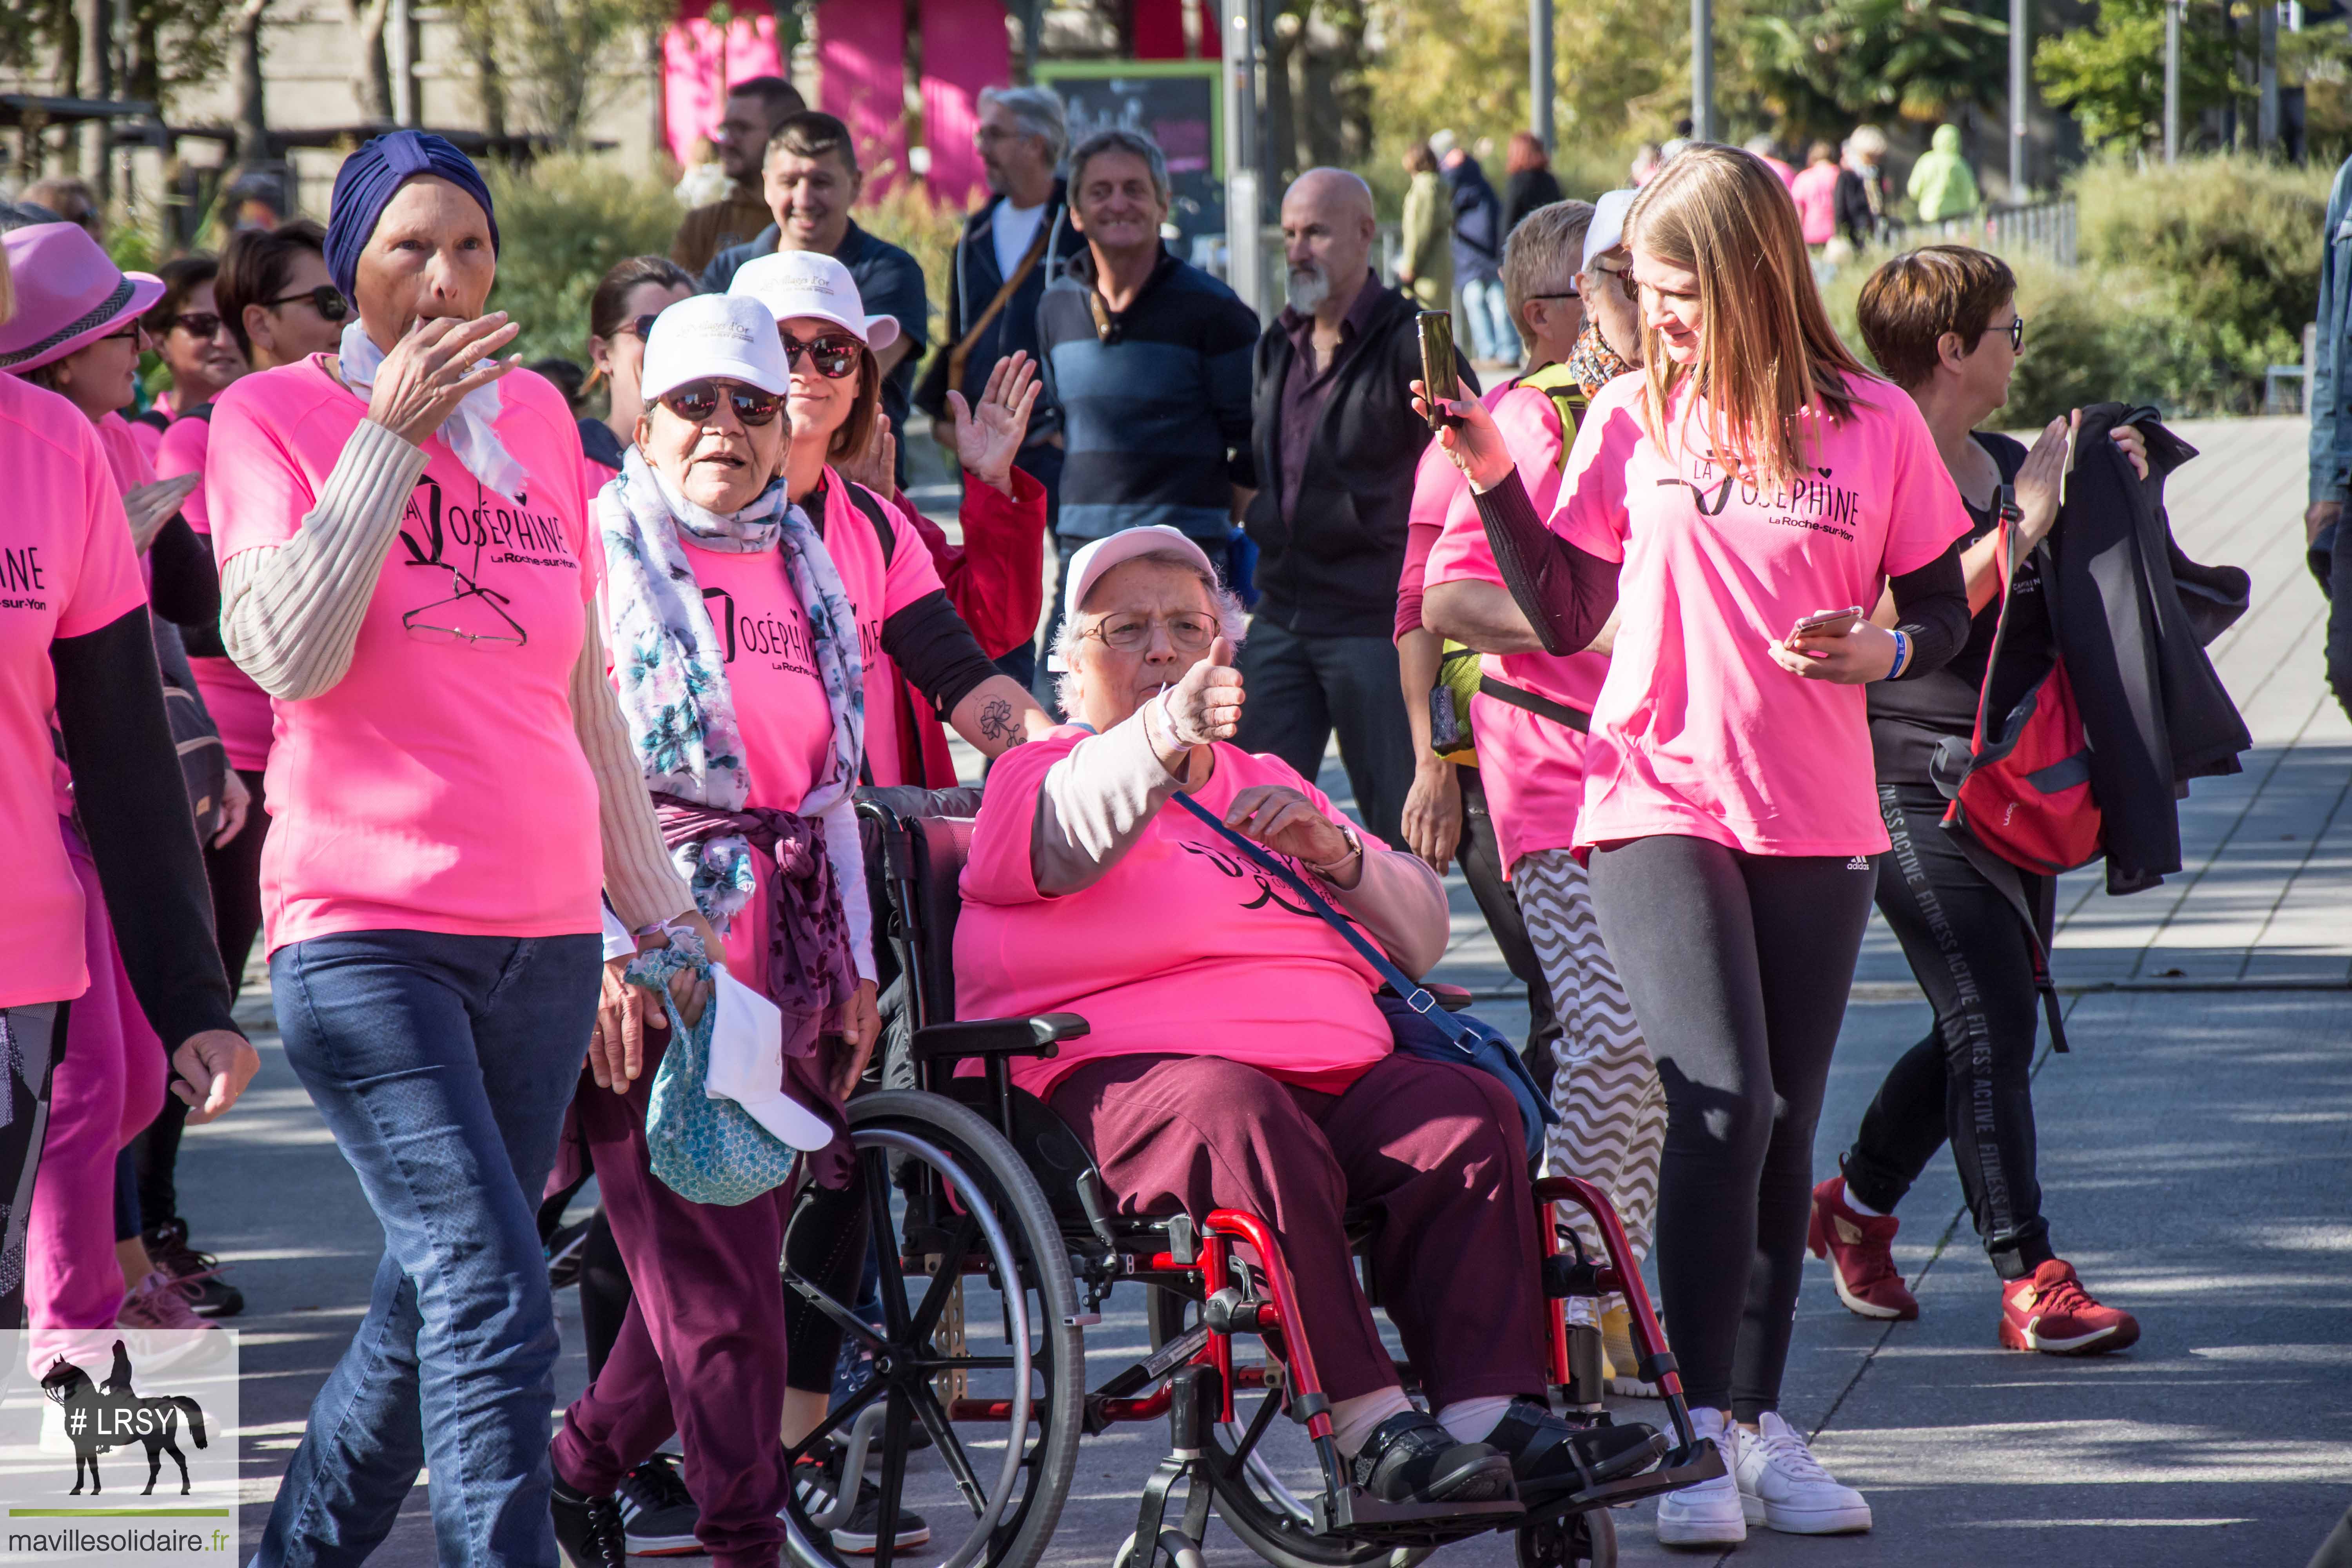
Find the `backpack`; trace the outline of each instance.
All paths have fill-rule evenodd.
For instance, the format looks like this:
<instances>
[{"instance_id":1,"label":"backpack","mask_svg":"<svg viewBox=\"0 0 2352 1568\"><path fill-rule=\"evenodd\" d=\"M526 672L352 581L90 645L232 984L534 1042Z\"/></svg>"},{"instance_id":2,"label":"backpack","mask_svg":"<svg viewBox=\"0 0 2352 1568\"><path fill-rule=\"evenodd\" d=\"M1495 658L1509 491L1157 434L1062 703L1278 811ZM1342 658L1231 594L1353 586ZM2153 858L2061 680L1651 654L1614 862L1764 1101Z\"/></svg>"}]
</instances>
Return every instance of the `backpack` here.
<instances>
[{"instance_id":1,"label":"backpack","mask_svg":"<svg viewBox=\"0 0 2352 1568\"><path fill-rule=\"evenodd\" d=\"M2023 869L2051 877L2088 864L2104 851L2104 816L2090 787L2089 742L2063 660L2055 659L1999 712L2011 600L2006 589L2011 573L2011 531L2017 513L2011 488L2001 487L1998 563L2004 595L1967 758L1938 758L1939 775L1957 770L1957 787L1940 779L1952 799L1943 821L1948 827L1962 827L1997 856Z\"/></svg>"}]
</instances>

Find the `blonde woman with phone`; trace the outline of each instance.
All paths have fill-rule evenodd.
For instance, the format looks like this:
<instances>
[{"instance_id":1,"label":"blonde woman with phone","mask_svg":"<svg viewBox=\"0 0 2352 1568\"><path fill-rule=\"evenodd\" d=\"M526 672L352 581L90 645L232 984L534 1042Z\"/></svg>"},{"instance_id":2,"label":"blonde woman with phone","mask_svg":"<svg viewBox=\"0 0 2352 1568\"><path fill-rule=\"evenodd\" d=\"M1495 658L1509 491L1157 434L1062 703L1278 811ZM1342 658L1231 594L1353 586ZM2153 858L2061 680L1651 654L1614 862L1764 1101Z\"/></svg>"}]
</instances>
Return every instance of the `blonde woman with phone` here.
<instances>
[{"instance_id":1,"label":"blonde woman with phone","mask_svg":"<svg viewBox=\"0 0 2352 1568\"><path fill-rule=\"evenodd\" d=\"M1694 145L1646 184L1624 224L1643 319L1646 371L1602 387L1581 423L1548 527L1537 515L1492 418L1474 402L1448 402L1461 424L1439 436L1467 474L1500 568L1549 652L1580 649L1619 612L1610 669L1594 708L1575 851L1586 858L1600 928L1655 1058L1669 1100L1655 1258L1693 1419L1723 1447L1727 1476L1661 1500L1658 1537L1668 1545L1737 1542L1751 1520L1799 1534L1868 1530L1868 1502L1828 1475L1776 1411L1803 1261L1813 1129L1875 884L1871 858L1889 847L1874 800L1864 687L1932 670L1965 640L1968 605L1956 542L1969 523L1918 411L1897 388L1866 373L1838 340L1817 295L1795 209L1777 175L1750 153ZM1885 629L1843 606L1873 605L1891 584L1899 622Z\"/></svg>"}]
</instances>

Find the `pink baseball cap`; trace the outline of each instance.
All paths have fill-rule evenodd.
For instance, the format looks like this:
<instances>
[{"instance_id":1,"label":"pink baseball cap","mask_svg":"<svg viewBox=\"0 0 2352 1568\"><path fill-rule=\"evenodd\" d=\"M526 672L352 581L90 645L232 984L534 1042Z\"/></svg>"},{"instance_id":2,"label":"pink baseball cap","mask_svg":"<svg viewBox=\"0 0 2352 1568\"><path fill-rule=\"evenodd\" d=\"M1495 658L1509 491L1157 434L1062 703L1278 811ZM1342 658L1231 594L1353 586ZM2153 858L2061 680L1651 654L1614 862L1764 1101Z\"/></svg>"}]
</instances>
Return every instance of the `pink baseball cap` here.
<instances>
[{"instance_id":1,"label":"pink baseball cap","mask_svg":"<svg viewBox=\"0 0 2352 1568\"><path fill-rule=\"evenodd\" d=\"M147 273L122 273L91 236L77 224L62 222L21 227L1 236L10 265L16 300L15 315L0 326L0 370L19 374L52 363L114 331L125 320L143 314L166 290L162 279Z\"/></svg>"},{"instance_id":2,"label":"pink baseball cap","mask_svg":"<svg viewBox=\"0 0 2352 1568\"><path fill-rule=\"evenodd\" d=\"M1064 620L1075 624L1094 584L1112 569L1139 556L1150 554L1175 555L1193 565L1213 583L1223 580L1198 542L1171 525L1156 524L1133 527L1094 541L1079 549L1071 557L1064 586ZM1048 668L1066 673L1058 657L1049 655Z\"/></svg>"}]
</instances>

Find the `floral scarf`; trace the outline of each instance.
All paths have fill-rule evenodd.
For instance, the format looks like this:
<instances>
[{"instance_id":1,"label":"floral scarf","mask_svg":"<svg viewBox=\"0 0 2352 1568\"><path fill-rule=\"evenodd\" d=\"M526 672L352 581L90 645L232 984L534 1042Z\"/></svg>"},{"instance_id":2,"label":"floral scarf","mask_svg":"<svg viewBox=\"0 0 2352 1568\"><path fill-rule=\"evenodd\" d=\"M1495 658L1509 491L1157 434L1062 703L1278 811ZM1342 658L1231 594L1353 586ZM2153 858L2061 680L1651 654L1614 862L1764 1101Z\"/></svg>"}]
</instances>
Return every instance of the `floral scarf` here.
<instances>
[{"instance_id":1,"label":"floral scarf","mask_svg":"<svg viewBox=\"0 0 2352 1568\"><path fill-rule=\"evenodd\" d=\"M856 615L828 552L800 509L789 503L781 477L740 512L720 517L687 500L632 447L624 456L623 471L602 491L600 514L607 574L607 633L625 720L651 792L733 814L747 807L748 774L719 637L678 536L682 531L705 549L745 554L777 551L810 624L814 658L833 717L833 762L801 803L800 815L817 818L856 787L863 748L863 672ZM675 844L673 853L706 917L721 921L742 909L758 889L749 840L739 831Z\"/></svg>"},{"instance_id":2,"label":"floral scarf","mask_svg":"<svg viewBox=\"0 0 2352 1568\"><path fill-rule=\"evenodd\" d=\"M1603 337L1597 322L1589 322L1572 347L1566 363L1570 373L1588 399L1595 395L1609 382L1634 368L1614 352Z\"/></svg>"}]
</instances>

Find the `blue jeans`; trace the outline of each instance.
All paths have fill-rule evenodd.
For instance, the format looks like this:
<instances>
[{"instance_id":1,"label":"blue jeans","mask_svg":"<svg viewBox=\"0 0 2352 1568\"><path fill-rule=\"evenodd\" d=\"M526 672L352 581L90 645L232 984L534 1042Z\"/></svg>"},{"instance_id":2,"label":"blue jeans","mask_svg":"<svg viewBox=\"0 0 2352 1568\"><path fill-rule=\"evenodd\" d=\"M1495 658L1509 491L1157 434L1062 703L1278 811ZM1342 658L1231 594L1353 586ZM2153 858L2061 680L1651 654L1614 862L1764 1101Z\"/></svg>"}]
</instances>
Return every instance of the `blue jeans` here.
<instances>
[{"instance_id":1,"label":"blue jeans","mask_svg":"<svg viewBox=\"0 0 2352 1568\"><path fill-rule=\"evenodd\" d=\"M1464 311L1474 353L1478 359L1517 363L1521 357L1520 339L1511 322L1504 287L1498 279L1470 279L1461 285Z\"/></svg>"},{"instance_id":2,"label":"blue jeans","mask_svg":"<svg viewBox=\"0 0 2352 1568\"><path fill-rule=\"evenodd\" d=\"M286 1054L358 1177L387 1237L366 1318L317 1397L254 1561L255 1568L361 1563L387 1535L422 1467L430 1464L432 1506L440 1562L553 1568L559 1559L550 1515L551 1373L560 1347L534 1207L554 1161L562 1120L580 1076L598 999L601 941L593 933L525 940L376 930L289 943L271 956L271 984Z\"/></svg>"}]
</instances>

